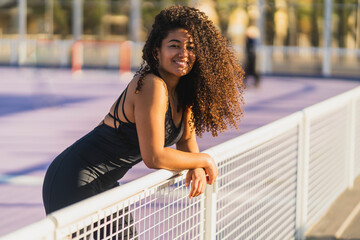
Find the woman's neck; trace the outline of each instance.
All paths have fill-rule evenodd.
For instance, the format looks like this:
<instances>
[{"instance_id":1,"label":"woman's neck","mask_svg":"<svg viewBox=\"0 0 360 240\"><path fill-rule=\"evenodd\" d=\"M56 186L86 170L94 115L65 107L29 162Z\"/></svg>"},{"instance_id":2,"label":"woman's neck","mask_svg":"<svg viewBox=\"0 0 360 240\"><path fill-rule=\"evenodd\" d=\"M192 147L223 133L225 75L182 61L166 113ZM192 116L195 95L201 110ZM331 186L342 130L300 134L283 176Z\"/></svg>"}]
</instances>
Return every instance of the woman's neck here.
<instances>
[{"instance_id":1,"label":"woman's neck","mask_svg":"<svg viewBox=\"0 0 360 240\"><path fill-rule=\"evenodd\" d=\"M161 78L163 79L167 86L168 92L170 96L175 96L176 94L176 88L180 80L180 78L169 74L166 74L166 72L162 71L159 69L158 72Z\"/></svg>"}]
</instances>

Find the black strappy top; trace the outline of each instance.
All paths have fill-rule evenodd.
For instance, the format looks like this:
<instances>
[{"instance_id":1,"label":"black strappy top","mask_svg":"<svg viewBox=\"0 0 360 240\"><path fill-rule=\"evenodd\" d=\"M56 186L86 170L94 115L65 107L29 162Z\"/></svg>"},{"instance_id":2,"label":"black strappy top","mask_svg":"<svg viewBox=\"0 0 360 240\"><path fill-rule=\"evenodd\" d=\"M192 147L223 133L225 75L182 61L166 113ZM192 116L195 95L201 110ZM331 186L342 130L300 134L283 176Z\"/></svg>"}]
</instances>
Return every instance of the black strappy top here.
<instances>
[{"instance_id":1,"label":"black strappy top","mask_svg":"<svg viewBox=\"0 0 360 240\"><path fill-rule=\"evenodd\" d=\"M125 134L126 138L129 138L130 142L138 142L138 137L136 129L136 124L131 122L127 117L124 110L124 104L126 99L127 87L119 97L116 102L114 110L114 116L109 111L108 116L114 119L114 124L116 131L120 133ZM172 117L172 113L170 101L168 107L165 117L165 146L171 146L179 141L183 133L184 128L183 119L183 113L181 118L180 126L177 127L174 122ZM120 120L119 115L119 107L122 96L123 98L122 107L122 111L123 115L127 122ZM134 129L130 132L129 129Z\"/></svg>"},{"instance_id":2,"label":"black strappy top","mask_svg":"<svg viewBox=\"0 0 360 240\"><path fill-rule=\"evenodd\" d=\"M115 103L114 114L116 116L113 116L109 111L108 116L110 116L112 119L113 117L115 129L118 129L123 122L124 124L124 122L120 120L119 115L119 110L118 110L122 96L124 96L123 100L122 109L123 116L124 116L127 122L131 124L131 122L127 117L124 110L124 105L126 97L126 95L128 87L126 87L126 88L122 93L117 100L116 105ZM119 123L119 126L116 124Z\"/></svg>"}]
</instances>

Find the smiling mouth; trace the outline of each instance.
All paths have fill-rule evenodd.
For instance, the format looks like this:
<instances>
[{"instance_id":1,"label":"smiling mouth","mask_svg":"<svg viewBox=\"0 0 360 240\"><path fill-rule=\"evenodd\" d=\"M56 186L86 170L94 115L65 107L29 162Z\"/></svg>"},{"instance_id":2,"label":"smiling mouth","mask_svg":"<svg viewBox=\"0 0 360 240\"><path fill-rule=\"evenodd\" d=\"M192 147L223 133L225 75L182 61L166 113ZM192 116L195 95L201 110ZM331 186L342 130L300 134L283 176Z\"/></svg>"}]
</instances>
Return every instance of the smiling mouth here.
<instances>
[{"instance_id":1,"label":"smiling mouth","mask_svg":"<svg viewBox=\"0 0 360 240\"><path fill-rule=\"evenodd\" d=\"M187 67L188 66L188 62L186 61L175 61L177 60L173 61L178 65L182 67Z\"/></svg>"}]
</instances>

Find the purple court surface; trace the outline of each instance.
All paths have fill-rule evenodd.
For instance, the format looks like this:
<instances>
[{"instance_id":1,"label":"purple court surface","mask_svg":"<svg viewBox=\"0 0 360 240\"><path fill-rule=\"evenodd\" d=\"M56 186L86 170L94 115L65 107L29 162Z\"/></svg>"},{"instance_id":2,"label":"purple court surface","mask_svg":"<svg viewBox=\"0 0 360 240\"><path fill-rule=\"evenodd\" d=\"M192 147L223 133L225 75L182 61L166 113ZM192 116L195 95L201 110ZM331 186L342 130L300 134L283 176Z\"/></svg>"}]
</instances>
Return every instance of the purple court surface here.
<instances>
[{"instance_id":1,"label":"purple court surface","mask_svg":"<svg viewBox=\"0 0 360 240\"><path fill-rule=\"evenodd\" d=\"M16 230L44 218L45 214L42 204L41 190L44 174L52 159L68 146L92 129L100 122L107 113L111 105L117 98L131 78L132 74L119 74L119 72L107 70L86 70L74 75L67 69L10 68L2 67L0 71L0 236ZM338 79L326 79L291 77L272 77L262 77L260 86L256 88L252 87L250 78L249 85L245 93L245 112L243 120L238 130L232 129L215 138L208 133L198 140L201 151L288 115L309 106L351 89L360 85L360 81L349 81ZM151 172L145 165L140 163L129 172L119 183L125 183Z\"/></svg>"}]
</instances>

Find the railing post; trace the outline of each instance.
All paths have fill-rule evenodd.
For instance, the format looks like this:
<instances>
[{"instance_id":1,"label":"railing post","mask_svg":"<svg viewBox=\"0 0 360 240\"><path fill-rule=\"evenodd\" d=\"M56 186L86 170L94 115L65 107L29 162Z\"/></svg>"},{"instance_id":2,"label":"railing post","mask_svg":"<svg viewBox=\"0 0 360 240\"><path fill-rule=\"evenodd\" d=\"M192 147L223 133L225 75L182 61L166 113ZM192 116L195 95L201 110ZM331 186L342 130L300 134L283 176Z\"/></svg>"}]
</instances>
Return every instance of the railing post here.
<instances>
[{"instance_id":1,"label":"railing post","mask_svg":"<svg viewBox=\"0 0 360 240\"><path fill-rule=\"evenodd\" d=\"M216 180L213 185L207 185L205 192L205 214L204 235L204 239L207 240L215 240L216 238L216 210L217 192L218 180Z\"/></svg>"},{"instance_id":2,"label":"railing post","mask_svg":"<svg viewBox=\"0 0 360 240\"><path fill-rule=\"evenodd\" d=\"M298 153L297 179L297 186L296 221L296 239L301 240L305 239L305 234L307 226L307 217L308 195L308 185L309 163L309 154L310 132L310 123L307 116L306 112L303 111L303 116L301 121L299 125Z\"/></svg>"},{"instance_id":3,"label":"railing post","mask_svg":"<svg viewBox=\"0 0 360 240\"><path fill-rule=\"evenodd\" d=\"M130 40L134 42L139 42L141 39L141 32L142 28L141 19L142 19L141 12L141 0L133 0L131 1L130 2L130 19L129 23L130 33Z\"/></svg>"},{"instance_id":4,"label":"railing post","mask_svg":"<svg viewBox=\"0 0 360 240\"><path fill-rule=\"evenodd\" d=\"M265 1L263 0L259 0L258 2L258 6L260 13L260 17L257 24L260 32L259 42L256 47L256 52L259 57L258 53L260 53L260 67L257 71L261 74L271 73L272 71L272 48L266 47L265 40Z\"/></svg>"},{"instance_id":5,"label":"railing post","mask_svg":"<svg viewBox=\"0 0 360 240\"><path fill-rule=\"evenodd\" d=\"M324 13L323 30L324 28L323 35L324 42L323 46L322 73L323 76L330 76L331 74L331 51L330 53L331 47L331 22L332 4L332 0L327 0L324 2L325 6Z\"/></svg>"},{"instance_id":6,"label":"railing post","mask_svg":"<svg viewBox=\"0 0 360 240\"><path fill-rule=\"evenodd\" d=\"M348 115L347 134L346 155L347 153L346 162L346 176L348 176L347 181L347 187L351 189L352 188L353 188L355 176L354 170L355 164L355 142L356 138L355 133L356 129L355 126L356 122L355 119L356 115L355 102L353 94L350 97L348 109Z\"/></svg>"},{"instance_id":7,"label":"railing post","mask_svg":"<svg viewBox=\"0 0 360 240\"><path fill-rule=\"evenodd\" d=\"M19 56L18 48L20 44L20 43L19 39L18 41L13 40L15 41L11 41L10 43L11 47L10 45L11 50L10 55L11 53L10 58L10 65L13 66L17 65L18 64L18 60Z\"/></svg>"},{"instance_id":8,"label":"railing post","mask_svg":"<svg viewBox=\"0 0 360 240\"><path fill-rule=\"evenodd\" d=\"M26 39L27 29L27 0L19 0L18 3L18 10L19 8L18 17L18 29L19 39L18 54L18 58L17 58L19 67L25 63L27 54L27 43Z\"/></svg>"},{"instance_id":9,"label":"railing post","mask_svg":"<svg viewBox=\"0 0 360 240\"><path fill-rule=\"evenodd\" d=\"M57 42L61 45L59 46L60 48L60 67L66 67L68 64L68 57L67 50L69 47L68 41L66 41L62 40L64 41L59 41Z\"/></svg>"},{"instance_id":10,"label":"railing post","mask_svg":"<svg viewBox=\"0 0 360 240\"><path fill-rule=\"evenodd\" d=\"M81 72L83 64L83 44L81 41L77 41L73 43L71 54L72 54L71 61L72 59L71 65L72 63L72 73Z\"/></svg>"},{"instance_id":11,"label":"railing post","mask_svg":"<svg viewBox=\"0 0 360 240\"><path fill-rule=\"evenodd\" d=\"M130 41L124 41L120 46L119 59L120 57L119 64L119 71L122 73L131 72L131 60L132 42Z\"/></svg>"},{"instance_id":12,"label":"railing post","mask_svg":"<svg viewBox=\"0 0 360 240\"><path fill-rule=\"evenodd\" d=\"M80 40L82 38L83 28L83 1L81 0L74 0L73 3L72 8L73 6L72 15L73 18L72 23L72 32L73 38L76 42L76 40Z\"/></svg>"}]
</instances>

